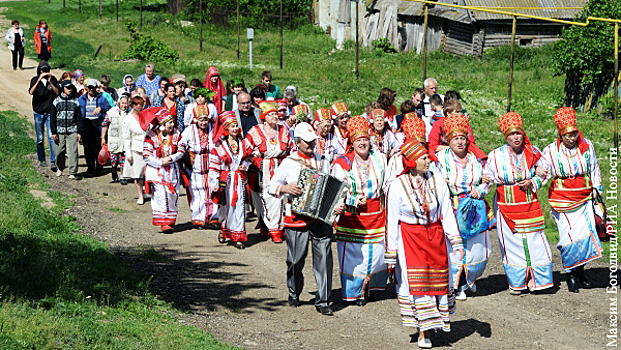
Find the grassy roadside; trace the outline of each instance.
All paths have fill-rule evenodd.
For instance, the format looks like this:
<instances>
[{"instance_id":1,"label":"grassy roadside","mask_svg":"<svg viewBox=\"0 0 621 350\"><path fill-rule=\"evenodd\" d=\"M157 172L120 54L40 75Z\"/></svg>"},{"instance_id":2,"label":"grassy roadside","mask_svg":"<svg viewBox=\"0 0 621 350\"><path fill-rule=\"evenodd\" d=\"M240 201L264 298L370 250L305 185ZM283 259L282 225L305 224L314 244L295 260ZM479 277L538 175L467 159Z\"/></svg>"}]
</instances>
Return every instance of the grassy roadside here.
<instances>
[{"instance_id":1,"label":"grassy roadside","mask_svg":"<svg viewBox=\"0 0 621 350\"><path fill-rule=\"evenodd\" d=\"M0 221L0 349L233 349L216 341L207 333L193 327L181 325L175 317L178 312L148 292L149 277L132 272L120 258L109 251L105 243L79 233L79 227L71 217L60 215L71 203L66 196L56 193L49 193L56 205L53 209L45 209L29 192L30 188L47 189L44 180L32 168L29 160L23 157L35 148L35 142L27 136L27 123L14 112L0 112Z\"/></svg>"}]
</instances>

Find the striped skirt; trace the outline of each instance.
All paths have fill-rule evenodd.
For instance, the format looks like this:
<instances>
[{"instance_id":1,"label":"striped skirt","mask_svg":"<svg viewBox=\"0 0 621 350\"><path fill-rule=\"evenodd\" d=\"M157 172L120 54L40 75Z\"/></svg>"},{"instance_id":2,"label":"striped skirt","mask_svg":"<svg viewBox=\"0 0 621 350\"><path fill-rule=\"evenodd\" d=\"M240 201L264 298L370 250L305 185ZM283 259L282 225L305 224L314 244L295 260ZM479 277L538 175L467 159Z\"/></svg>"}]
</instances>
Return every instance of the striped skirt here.
<instances>
[{"instance_id":1,"label":"striped skirt","mask_svg":"<svg viewBox=\"0 0 621 350\"><path fill-rule=\"evenodd\" d=\"M388 271L384 259L385 247L384 243L385 221L385 213L379 199L370 199L364 207L357 213L346 212L340 216L336 230L336 235L342 290L342 299L346 301L354 301L366 297L366 291L375 290L384 290L387 283Z\"/></svg>"},{"instance_id":2,"label":"striped skirt","mask_svg":"<svg viewBox=\"0 0 621 350\"><path fill-rule=\"evenodd\" d=\"M402 324L409 327L416 327L423 331L434 329L440 329L446 332L450 332L450 317L455 311L455 299L453 289L449 287L449 279L450 275L446 242L441 224L436 222L428 228L422 225L411 225L401 222L400 227L400 235L398 251L398 262L395 273L397 281L397 292Z\"/></svg>"}]
</instances>

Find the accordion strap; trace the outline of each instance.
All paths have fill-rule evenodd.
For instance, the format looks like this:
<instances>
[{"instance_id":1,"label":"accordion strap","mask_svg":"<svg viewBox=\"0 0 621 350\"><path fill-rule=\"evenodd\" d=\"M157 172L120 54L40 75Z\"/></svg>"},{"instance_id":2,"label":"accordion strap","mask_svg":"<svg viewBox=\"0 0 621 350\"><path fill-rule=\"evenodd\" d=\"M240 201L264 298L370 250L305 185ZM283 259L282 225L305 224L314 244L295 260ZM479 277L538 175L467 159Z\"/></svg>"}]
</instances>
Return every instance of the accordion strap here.
<instances>
[{"instance_id":1,"label":"accordion strap","mask_svg":"<svg viewBox=\"0 0 621 350\"><path fill-rule=\"evenodd\" d=\"M324 157L319 164L320 164L319 168L316 168L314 167L310 164L298 159L291 158L291 160L292 160L300 164L304 167L320 171L323 169L323 163L325 159Z\"/></svg>"}]
</instances>

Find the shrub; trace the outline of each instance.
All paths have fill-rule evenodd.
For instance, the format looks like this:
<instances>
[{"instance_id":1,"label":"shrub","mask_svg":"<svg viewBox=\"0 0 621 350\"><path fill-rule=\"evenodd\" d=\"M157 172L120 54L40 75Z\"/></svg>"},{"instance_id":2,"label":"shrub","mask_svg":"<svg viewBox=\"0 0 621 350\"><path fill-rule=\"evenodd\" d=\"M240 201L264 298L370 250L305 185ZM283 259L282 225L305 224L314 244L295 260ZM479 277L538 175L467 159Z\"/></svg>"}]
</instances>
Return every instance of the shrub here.
<instances>
[{"instance_id":1,"label":"shrub","mask_svg":"<svg viewBox=\"0 0 621 350\"><path fill-rule=\"evenodd\" d=\"M162 42L148 35L144 35L138 32L135 26L132 22L128 22L127 27L130 32L131 44L127 50L123 53L122 59L137 59L145 61L162 62L175 63L179 58L179 53L175 50L169 48Z\"/></svg>"},{"instance_id":2,"label":"shrub","mask_svg":"<svg viewBox=\"0 0 621 350\"><path fill-rule=\"evenodd\" d=\"M389 40L385 38L380 38L382 39L374 40L372 42L372 46L376 54L392 53L396 53L397 52L393 45L391 44Z\"/></svg>"}]
</instances>

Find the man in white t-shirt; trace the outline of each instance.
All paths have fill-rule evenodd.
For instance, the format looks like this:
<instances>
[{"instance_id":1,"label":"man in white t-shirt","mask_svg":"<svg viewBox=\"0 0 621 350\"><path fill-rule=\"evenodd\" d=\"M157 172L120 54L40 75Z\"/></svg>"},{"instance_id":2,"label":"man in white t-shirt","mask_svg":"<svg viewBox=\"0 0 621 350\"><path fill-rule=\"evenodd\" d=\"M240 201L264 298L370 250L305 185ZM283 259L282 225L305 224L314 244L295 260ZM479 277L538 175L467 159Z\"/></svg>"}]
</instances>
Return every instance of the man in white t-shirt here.
<instances>
[{"instance_id":1,"label":"man in white t-shirt","mask_svg":"<svg viewBox=\"0 0 621 350\"><path fill-rule=\"evenodd\" d=\"M425 79L423 84L425 93L424 101L423 99L424 114L422 118L426 125L429 126L430 124L430 119L434 116L435 112L430 104L430 97L437 93L437 83L436 79L432 78ZM443 101L444 99L444 95L439 94Z\"/></svg>"}]
</instances>

